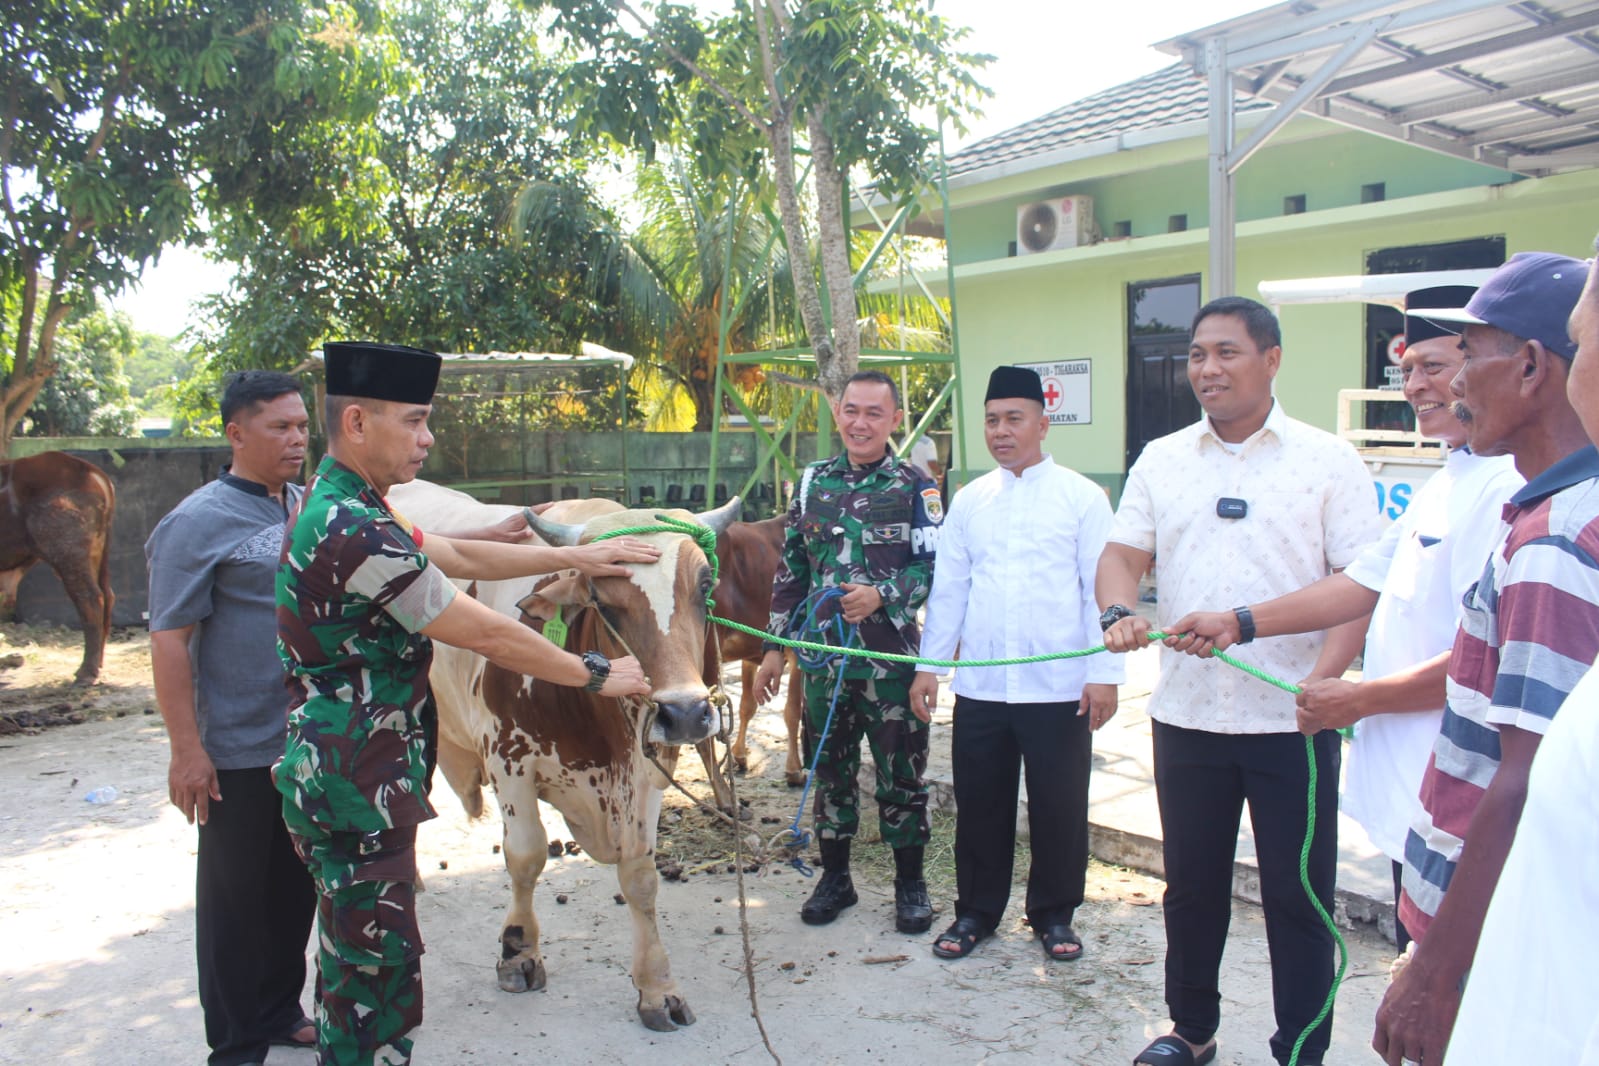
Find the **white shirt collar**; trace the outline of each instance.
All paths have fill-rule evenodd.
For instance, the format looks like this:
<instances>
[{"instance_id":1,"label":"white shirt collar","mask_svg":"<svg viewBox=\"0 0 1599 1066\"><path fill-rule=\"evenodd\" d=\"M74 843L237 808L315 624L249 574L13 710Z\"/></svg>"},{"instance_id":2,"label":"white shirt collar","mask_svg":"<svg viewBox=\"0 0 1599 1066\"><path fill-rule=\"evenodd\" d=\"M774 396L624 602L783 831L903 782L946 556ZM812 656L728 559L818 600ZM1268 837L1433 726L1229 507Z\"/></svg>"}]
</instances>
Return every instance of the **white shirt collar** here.
<instances>
[{"instance_id":1,"label":"white shirt collar","mask_svg":"<svg viewBox=\"0 0 1599 1066\"><path fill-rule=\"evenodd\" d=\"M1055 466L1052 456L1046 452L1040 462L1033 464L1022 471L1019 477L1007 470L1000 468L1004 478L1004 483L1008 485L1019 482L1029 482L1048 475L1049 470Z\"/></svg>"},{"instance_id":2,"label":"white shirt collar","mask_svg":"<svg viewBox=\"0 0 1599 1066\"><path fill-rule=\"evenodd\" d=\"M1264 434L1269 432L1279 441L1283 440L1288 420L1280 402L1274 396L1272 406L1261 428L1241 443L1246 447ZM1214 444L1220 446L1225 443L1215 430L1209 414L1204 412L1201 419L1196 425L1198 429L1195 440L1198 448L1207 438Z\"/></svg>"}]
</instances>

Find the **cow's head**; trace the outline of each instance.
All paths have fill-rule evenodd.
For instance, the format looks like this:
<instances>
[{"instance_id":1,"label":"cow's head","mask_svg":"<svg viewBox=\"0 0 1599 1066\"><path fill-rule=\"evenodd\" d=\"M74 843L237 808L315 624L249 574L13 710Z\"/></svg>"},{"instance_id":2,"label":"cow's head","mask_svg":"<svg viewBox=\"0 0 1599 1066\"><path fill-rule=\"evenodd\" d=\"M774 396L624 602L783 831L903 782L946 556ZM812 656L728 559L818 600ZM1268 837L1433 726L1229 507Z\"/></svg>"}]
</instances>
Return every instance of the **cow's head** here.
<instances>
[{"instance_id":1,"label":"cow's head","mask_svg":"<svg viewBox=\"0 0 1599 1066\"><path fill-rule=\"evenodd\" d=\"M694 538L682 533L666 532L639 535L662 550L657 563L630 566L631 576L590 579L573 572L541 586L532 600L577 607L596 601L601 615L624 641L627 649L612 647L613 637L600 626L601 650L609 655L636 654L652 684L653 714L645 729L644 740L673 745L694 743L714 735L720 728L719 712L711 702L702 674L707 622L706 597L714 584L709 560ZM529 522L536 533L553 547L588 543L604 533L629 527L658 525L656 514L706 525L720 536L736 515L741 502L736 497L721 508L696 516L681 510L619 510L590 517L581 524L563 523L532 515Z\"/></svg>"}]
</instances>

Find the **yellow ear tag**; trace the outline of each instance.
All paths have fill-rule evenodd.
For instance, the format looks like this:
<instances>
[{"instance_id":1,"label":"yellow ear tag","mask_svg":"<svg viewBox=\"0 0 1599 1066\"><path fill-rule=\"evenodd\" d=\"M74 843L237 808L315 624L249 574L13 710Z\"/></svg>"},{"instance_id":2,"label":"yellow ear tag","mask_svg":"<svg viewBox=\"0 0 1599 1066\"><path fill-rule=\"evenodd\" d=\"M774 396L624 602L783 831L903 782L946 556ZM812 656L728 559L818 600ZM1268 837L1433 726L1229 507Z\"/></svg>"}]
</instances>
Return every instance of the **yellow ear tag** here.
<instances>
[{"instance_id":1,"label":"yellow ear tag","mask_svg":"<svg viewBox=\"0 0 1599 1066\"><path fill-rule=\"evenodd\" d=\"M562 619L562 606L556 605L554 617L546 621L543 626L543 636L557 647L564 647L569 629Z\"/></svg>"}]
</instances>

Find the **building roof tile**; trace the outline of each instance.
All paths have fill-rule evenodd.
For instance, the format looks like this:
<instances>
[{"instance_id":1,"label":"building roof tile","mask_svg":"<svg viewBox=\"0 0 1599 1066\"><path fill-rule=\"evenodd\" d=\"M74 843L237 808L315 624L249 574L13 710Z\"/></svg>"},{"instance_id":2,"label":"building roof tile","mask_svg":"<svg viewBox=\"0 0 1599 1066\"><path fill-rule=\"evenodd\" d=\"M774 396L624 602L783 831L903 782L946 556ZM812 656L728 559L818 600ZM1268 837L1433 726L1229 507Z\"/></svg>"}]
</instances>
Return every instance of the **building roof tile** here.
<instances>
[{"instance_id":1,"label":"building roof tile","mask_svg":"<svg viewBox=\"0 0 1599 1066\"><path fill-rule=\"evenodd\" d=\"M1037 156L1053 150L1133 132L1205 119L1207 112L1206 82L1196 77L1187 63L1177 62L1156 72L1098 92L1059 108L1040 117L974 143L949 156L947 162L951 176ZM1273 105L1267 102L1239 95L1237 109L1239 113Z\"/></svg>"}]
</instances>

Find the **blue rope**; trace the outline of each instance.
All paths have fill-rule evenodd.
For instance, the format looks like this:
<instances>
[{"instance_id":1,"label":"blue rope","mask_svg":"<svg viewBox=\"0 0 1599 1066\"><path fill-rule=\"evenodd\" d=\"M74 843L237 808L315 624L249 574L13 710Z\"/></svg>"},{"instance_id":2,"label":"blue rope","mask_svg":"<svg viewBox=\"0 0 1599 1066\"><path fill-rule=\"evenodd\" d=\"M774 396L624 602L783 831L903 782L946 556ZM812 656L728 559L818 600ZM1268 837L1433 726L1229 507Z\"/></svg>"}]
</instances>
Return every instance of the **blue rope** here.
<instances>
[{"instance_id":1,"label":"blue rope","mask_svg":"<svg viewBox=\"0 0 1599 1066\"><path fill-rule=\"evenodd\" d=\"M837 676L826 719L816 744L794 820L778 837L787 835L797 854L788 863L798 872L808 878L815 872L800 853L814 840L812 834L801 826L817 765L833 722L844 679L844 665L849 657L839 653L799 650L795 653L802 668L810 672L837 670ZM830 617L820 619L819 614L830 604L846 595L840 587L828 587L811 594L801 605L804 621L791 628L800 639L816 638L815 643L831 643L839 647L850 648L858 646L858 626L844 621L842 610L835 608ZM821 639L830 635L835 638L832 642ZM796 611L796 623L802 612Z\"/></svg>"}]
</instances>

